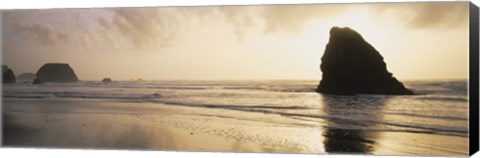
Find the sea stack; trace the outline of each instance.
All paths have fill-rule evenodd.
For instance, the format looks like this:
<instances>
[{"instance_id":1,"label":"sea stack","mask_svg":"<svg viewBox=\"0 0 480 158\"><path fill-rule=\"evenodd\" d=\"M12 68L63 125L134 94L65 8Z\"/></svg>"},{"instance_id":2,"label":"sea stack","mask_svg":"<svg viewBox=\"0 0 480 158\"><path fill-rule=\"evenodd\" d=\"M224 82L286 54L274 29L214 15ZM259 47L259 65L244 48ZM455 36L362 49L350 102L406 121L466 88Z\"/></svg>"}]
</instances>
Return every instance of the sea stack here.
<instances>
[{"instance_id":1,"label":"sea stack","mask_svg":"<svg viewBox=\"0 0 480 158\"><path fill-rule=\"evenodd\" d=\"M316 91L322 93L342 95L365 94L377 94L400 95L406 95L415 94L410 90L409 90L390 73L387 71L386 64L378 51L366 41L363 38L359 33L347 27L342 28L338 27L333 27L330 31L330 37L323 56L321 59L321 63L320 68L322 72L322 79Z\"/></svg>"},{"instance_id":2,"label":"sea stack","mask_svg":"<svg viewBox=\"0 0 480 158\"><path fill-rule=\"evenodd\" d=\"M4 83L14 83L16 82L16 78L14 73L13 70L11 70L8 66L4 65L2 65L3 82Z\"/></svg>"},{"instance_id":3,"label":"sea stack","mask_svg":"<svg viewBox=\"0 0 480 158\"><path fill-rule=\"evenodd\" d=\"M68 64L62 63L48 63L44 65L36 72L38 81L43 82L77 82L78 78L74 71Z\"/></svg>"},{"instance_id":4,"label":"sea stack","mask_svg":"<svg viewBox=\"0 0 480 158\"><path fill-rule=\"evenodd\" d=\"M104 83L111 83L112 81L112 79L110 78L105 78L101 81Z\"/></svg>"}]
</instances>

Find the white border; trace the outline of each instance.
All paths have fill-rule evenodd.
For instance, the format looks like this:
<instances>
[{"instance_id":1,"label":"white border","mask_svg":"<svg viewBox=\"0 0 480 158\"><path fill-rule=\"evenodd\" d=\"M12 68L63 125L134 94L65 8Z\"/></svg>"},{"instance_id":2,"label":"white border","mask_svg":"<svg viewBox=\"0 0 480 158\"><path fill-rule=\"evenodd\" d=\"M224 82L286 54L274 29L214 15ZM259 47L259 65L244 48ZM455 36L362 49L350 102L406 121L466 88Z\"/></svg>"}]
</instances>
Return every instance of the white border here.
<instances>
[{"instance_id":1,"label":"white border","mask_svg":"<svg viewBox=\"0 0 480 158\"><path fill-rule=\"evenodd\" d=\"M266 4L295 4L302 3L306 4L313 3L350 3L373 2L411 2L428 1L426 0L230 0L226 1L214 0L164 0L160 1L150 0L99 0L43 0L40 1L36 0L2 0L0 3L0 9L38 9L61 8L81 8L104 7L137 7L160 6L194 6L217 5L243 5ZM433 1L453 1L451 0L430 0ZM475 2L480 0L472 0ZM459 0L452 0L455 1L461 1Z\"/></svg>"}]
</instances>

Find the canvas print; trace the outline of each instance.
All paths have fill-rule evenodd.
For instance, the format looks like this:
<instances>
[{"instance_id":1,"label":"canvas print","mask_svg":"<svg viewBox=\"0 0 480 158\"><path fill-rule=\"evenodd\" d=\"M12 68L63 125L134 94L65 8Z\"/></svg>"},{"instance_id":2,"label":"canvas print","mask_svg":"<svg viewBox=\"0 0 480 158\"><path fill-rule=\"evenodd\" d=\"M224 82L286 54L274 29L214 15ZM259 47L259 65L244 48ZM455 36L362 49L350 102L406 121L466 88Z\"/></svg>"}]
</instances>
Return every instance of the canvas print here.
<instances>
[{"instance_id":1,"label":"canvas print","mask_svg":"<svg viewBox=\"0 0 480 158\"><path fill-rule=\"evenodd\" d=\"M469 2L418 2L412 3L303 4L281 5L162 7L22 10L1 10L2 49L2 145L9 147L61 148L191 151L343 154L465 156L469 155L469 97L468 93L469 75Z\"/></svg>"}]
</instances>

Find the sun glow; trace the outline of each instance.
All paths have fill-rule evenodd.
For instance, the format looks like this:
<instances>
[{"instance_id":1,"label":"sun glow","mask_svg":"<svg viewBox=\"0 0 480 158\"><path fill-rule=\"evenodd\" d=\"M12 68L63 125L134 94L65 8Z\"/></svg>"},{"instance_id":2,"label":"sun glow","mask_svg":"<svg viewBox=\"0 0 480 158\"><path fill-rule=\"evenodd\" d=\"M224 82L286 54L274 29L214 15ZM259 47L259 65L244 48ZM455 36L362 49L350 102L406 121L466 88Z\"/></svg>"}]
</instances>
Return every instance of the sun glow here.
<instances>
[{"instance_id":1,"label":"sun glow","mask_svg":"<svg viewBox=\"0 0 480 158\"><path fill-rule=\"evenodd\" d=\"M374 21L372 18L372 16L368 10L364 9L358 9L354 10L351 10L344 13L343 14L329 20L329 23L331 23L331 25L342 26L347 26L359 31L365 34L372 34L375 30L376 29L371 29L375 26Z\"/></svg>"},{"instance_id":2,"label":"sun glow","mask_svg":"<svg viewBox=\"0 0 480 158\"><path fill-rule=\"evenodd\" d=\"M319 70L320 59L327 43L329 39L329 31L333 26L345 27L349 27L360 33L364 38L366 40L385 56L391 56L386 52L384 51L388 49L388 42L391 38L392 34L396 34L393 27L380 27L379 22L375 20L371 12L366 9L360 8L362 9L353 9L337 16L329 17L331 18L316 19L307 24L298 33L272 37L268 39L274 42L268 47L281 47L276 52L286 52L283 54L292 54L294 55L288 58L292 61L298 61L291 63L290 67L297 67L302 64L304 68L295 70L312 79L318 79L321 74ZM280 41L286 44L281 46L275 45Z\"/></svg>"},{"instance_id":3,"label":"sun glow","mask_svg":"<svg viewBox=\"0 0 480 158\"><path fill-rule=\"evenodd\" d=\"M394 26L388 27L382 26L379 21L375 19L371 12L366 9L358 9L354 10L350 10L339 16L331 19L327 23L331 26L340 26L349 27L358 32L362 35L364 39L374 46L379 51L385 50L384 47L387 41L392 41L390 35L395 33Z\"/></svg>"}]
</instances>

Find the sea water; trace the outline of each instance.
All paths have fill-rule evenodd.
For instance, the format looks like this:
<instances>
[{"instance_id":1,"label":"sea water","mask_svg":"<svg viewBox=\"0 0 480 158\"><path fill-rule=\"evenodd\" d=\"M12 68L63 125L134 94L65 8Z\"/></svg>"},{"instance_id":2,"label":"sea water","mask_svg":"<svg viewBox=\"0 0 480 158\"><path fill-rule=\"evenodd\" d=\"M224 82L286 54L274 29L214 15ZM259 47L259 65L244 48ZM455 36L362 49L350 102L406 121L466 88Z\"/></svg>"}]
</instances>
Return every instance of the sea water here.
<instances>
[{"instance_id":1,"label":"sea water","mask_svg":"<svg viewBox=\"0 0 480 158\"><path fill-rule=\"evenodd\" d=\"M26 83L6 84L3 88L3 97L8 99L33 100L106 100L116 102L148 103L158 106L169 106L194 107L190 114L214 115L219 119L225 118L232 119L245 119L243 115L235 115L234 112L252 113L263 117L252 121L269 121L275 123L290 124L297 126L310 126L314 125L325 126L331 129L423 133L468 137L468 95L467 90L468 84L466 80L424 81L407 81L403 83L418 95L364 95L360 94L347 96L322 94L316 93L315 89L318 84L318 80L290 80L226 81L166 81L118 81L111 83L104 83L97 81L83 81L75 83L54 83L34 84ZM268 116L276 116L274 119L268 120ZM286 119L277 119L279 116Z\"/></svg>"}]
</instances>

